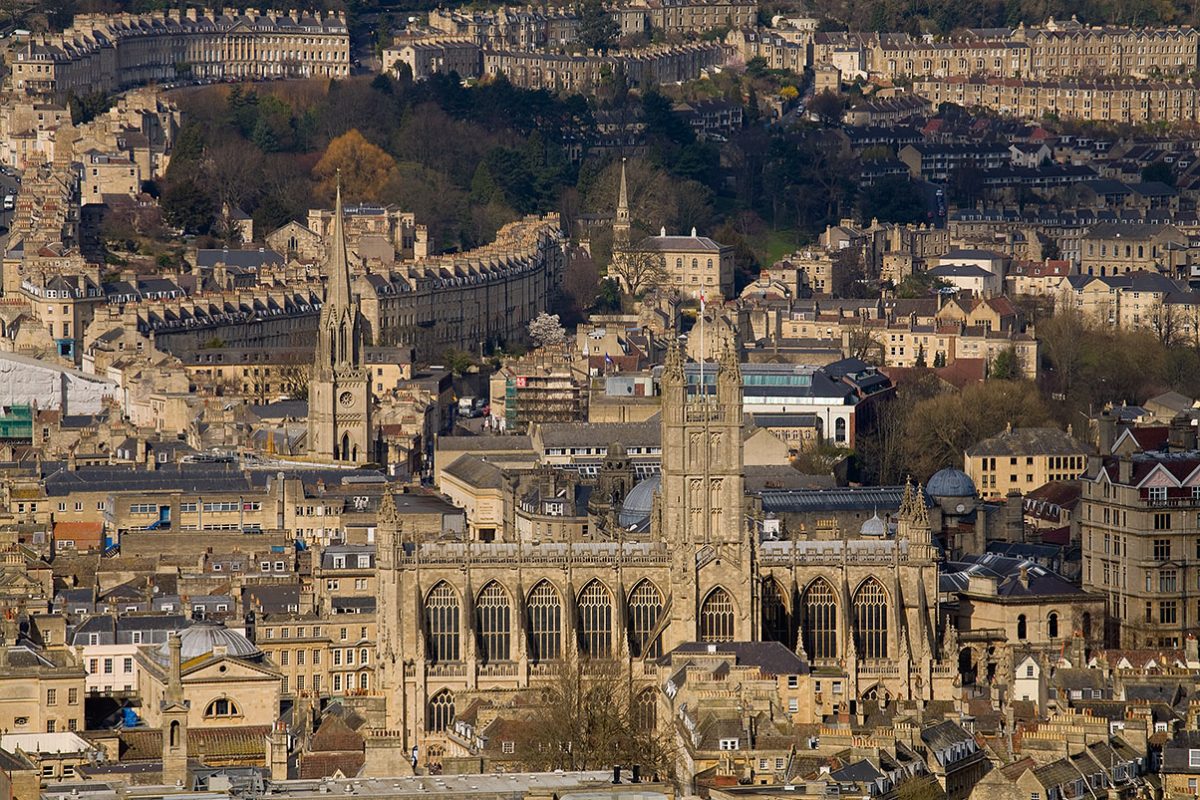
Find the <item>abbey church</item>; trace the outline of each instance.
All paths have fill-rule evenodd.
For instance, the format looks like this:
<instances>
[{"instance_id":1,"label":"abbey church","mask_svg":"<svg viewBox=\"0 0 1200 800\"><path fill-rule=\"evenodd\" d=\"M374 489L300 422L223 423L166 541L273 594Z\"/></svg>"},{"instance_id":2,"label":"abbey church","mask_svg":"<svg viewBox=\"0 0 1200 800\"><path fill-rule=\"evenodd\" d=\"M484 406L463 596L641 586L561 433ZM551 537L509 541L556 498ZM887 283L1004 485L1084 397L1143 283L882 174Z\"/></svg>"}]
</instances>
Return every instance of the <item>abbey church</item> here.
<instances>
[{"instance_id":1,"label":"abbey church","mask_svg":"<svg viewBox=\"0 0 1200 800\"><path fill-rule=\"evenodd\" d=\"M736 353L725 347L714 370L699 374L686 368L678 343L670 343L661 382L662 471L625 492L633 481L615 473L628 466L615 442L599 476L590 524L582 532L532 535L508 524L489 541L471 541L469 533L430 542L405 529L390 494L383 497L378 530L380 677L386 698L386 730L407 749L436 753L446 746L457 716L477 698L513 696L555 673L556 665L574 657L620 660L653 703L658 660L685 644L778 640L809 665L813 714L854 714L895 701L919 705L952 696L957 650L938 613L937 559L924 492L907 486L898 515L889 523L875 516L856 530L844 530L834 518L795 534L767 532L744 480L742 378ZM649 491L649 517L629 522Z\"/></svg>"}]
</instances>

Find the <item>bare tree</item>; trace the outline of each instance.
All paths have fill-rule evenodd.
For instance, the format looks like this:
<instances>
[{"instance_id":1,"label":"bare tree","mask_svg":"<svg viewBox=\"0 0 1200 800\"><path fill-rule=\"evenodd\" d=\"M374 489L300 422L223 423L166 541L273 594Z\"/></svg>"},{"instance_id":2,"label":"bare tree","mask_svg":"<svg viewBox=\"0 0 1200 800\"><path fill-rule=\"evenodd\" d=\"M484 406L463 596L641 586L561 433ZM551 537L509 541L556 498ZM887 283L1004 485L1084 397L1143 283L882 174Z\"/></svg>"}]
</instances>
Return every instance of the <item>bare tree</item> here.
<instances>
[{"instance_id":1,"label":"bare tree","mask_svg":"<svg viewBox=\"0 0 1200 800\"><path fill-rule=\"evenodd\" d=\"M1168 303L1164 295L1154 303L1150 318L1150 327L1163 345L1170 348L1180 344L1184 337L1184 320L1177 304Z\"/></svg>"},{"instance_id":2,"label":"bare tree","mask_svg":"<svg viewBox=\"0 0 1200 800\"><path fill-rule=\"evenodd\" d=\"M541 770L586 770L606 768L616 764L639 764L649 773L669 774L674 760L674 737L668 721L658 721L656 712L657 690L653 685L641 690L632 680L629 664L610 659L587 659L574 656L563 660L556 675L542 687L541 701L533 711L519 752L530 768Z\"/></svg>"},{"instance_id":3,"label":"bare tree","mask_svg":"<svg viewBox=\"0 0 1200 800\"><path fill-rule=\"evenodd\" d=\"M609 275L616 278L630 295L638 296L649 290L662 285L667 281L668 275L664 256L658 252L628 248L615 251L608 269Z\"/></svg>"},{"instance_id":4,"label":"bare tree","mask_svg":"<svg viewBox=\"0 0 1200 800\"><path fill-rule=\"evenodd\" d=\"M879 366L885 365L886 359L886 348L878 333L868 325L865 318L860 318L859 324L850 329L847 340L846 353L847 357L857 358L872 365Z\"/></svg>"}]
</instances>

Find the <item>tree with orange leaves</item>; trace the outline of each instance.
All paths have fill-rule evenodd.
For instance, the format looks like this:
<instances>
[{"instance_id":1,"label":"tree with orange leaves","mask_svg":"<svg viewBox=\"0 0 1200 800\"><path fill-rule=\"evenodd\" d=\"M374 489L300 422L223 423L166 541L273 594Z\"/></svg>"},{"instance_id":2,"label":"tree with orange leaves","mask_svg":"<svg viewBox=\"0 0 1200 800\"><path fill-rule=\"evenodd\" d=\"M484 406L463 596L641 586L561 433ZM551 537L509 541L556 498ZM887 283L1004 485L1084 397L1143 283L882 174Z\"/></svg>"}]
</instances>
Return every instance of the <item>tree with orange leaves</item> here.
<instances>
[{"instance_id":1,"label":"tree with orange leaves","mask_svg":"<svg viewBox=\"0 0 1200 800\"><path fill-rule=\"evenodd\" d=\"M385 151L365 139L357 129L351 129L330 142L324 154L313 170L314 177L319 181L323 192L332 196L339 171L343 193L351 199L380 202L388 186L397 177L397 167L393 158Z\"/></svg>"}]
</instances>

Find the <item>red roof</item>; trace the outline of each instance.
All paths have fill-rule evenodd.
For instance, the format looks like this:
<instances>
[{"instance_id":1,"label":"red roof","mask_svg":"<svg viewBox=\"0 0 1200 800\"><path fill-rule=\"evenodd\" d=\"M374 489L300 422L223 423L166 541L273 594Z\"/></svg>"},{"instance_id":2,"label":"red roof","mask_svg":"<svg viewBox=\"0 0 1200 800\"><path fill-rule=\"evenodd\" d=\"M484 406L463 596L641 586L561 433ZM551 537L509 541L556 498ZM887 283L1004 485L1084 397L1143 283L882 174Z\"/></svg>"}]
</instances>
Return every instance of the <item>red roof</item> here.
<instances>
[{"instance_id":1,"label":"red roof","mask_svg":"<svg viewBox=\"0 0 1200 800\"><path fill-rule=\"evenodd\" d=\"M103 524L98 522L73 522L61 521L54 524L54 538L59 541L73 541L77 547L99 546L103 539Z\"/></svg>"}]
</instances>

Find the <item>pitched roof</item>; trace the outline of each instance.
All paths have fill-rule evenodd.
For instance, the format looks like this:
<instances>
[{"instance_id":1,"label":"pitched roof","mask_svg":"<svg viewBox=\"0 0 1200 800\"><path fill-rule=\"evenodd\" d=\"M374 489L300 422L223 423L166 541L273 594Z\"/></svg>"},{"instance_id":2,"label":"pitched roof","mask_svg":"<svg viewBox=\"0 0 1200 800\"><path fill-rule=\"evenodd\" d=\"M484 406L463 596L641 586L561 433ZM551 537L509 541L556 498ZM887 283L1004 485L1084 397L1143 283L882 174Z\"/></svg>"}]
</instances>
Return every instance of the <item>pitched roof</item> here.
<instances>
[{"instance_id":1,"label":"pitched roof","mask_svg":"<svg viewBox=\"0 0 1200 800\"><path fill-rule=\"evenodd\" d=\"M1057 428L1049 427L1031 427L1027 428L1013 428L984 440L966 450L967 456L1016 456L1039 455L1087 455L1090 451L1067 433Z\"/></svg>"}]
</instances>

